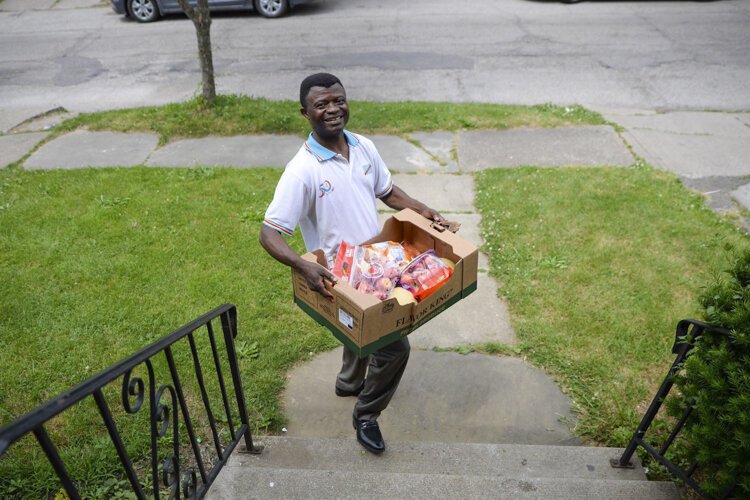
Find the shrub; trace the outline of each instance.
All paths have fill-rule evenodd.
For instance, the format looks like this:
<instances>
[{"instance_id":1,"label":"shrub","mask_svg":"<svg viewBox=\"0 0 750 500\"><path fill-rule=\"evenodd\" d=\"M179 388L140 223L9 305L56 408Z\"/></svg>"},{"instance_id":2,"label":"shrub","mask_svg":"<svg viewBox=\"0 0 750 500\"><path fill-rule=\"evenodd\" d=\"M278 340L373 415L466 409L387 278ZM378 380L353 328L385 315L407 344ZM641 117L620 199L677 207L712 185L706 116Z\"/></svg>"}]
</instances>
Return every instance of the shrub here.
<instances>
[{"instance_id":1,"label":"shrub","mask_svg":"<svg viewBox=\"0 0 750 500\"><path fill-rule=\"evenodd\" d=\"M683 403L694 405L694 410L683 431L688 459L701 465L701 486L709 495L717 496L722 494L736 482L737 486L732 492L732 498L750 498L750 250L738 252L731 249L732 262L730 269L718 276L700 297L705 319L710 324L730 330L730 335L708 332L695 340L695 346L685 363L684 369L675 381L682 394Z\"/></svg>"}]
</instances>

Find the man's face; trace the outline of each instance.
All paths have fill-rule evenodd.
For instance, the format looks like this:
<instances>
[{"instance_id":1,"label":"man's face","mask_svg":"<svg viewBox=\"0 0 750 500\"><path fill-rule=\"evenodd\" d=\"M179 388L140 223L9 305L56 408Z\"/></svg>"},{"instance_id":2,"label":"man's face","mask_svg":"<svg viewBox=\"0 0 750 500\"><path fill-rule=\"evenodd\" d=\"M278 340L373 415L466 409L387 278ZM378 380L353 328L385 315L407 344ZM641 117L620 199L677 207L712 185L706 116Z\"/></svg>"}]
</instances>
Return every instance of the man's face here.
<instances>
[{"instance_id":1,"label":"man's face","mask_svg":"<svg viewBox=\"0 0 750 500\"><path fill-rule=\"evenodd\" d=\"M318 137L325 139L334 139L342 133L349 117L349 111L344 88L338 83L327 88L317 86L311 88L306 98L306 105L301 110L302 114L307 118Z\"/></svg>"}]
</instances>

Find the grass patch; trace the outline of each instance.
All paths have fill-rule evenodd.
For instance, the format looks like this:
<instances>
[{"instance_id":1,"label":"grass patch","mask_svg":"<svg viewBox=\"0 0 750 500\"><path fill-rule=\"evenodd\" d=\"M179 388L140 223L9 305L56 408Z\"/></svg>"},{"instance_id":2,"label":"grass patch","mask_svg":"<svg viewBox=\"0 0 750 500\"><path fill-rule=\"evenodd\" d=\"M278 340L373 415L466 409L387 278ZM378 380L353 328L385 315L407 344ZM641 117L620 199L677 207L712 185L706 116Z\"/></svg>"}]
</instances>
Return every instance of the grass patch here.
<instances>
[{"instance_id":1,"label":"grass patch","mask_svg":"<svg viewBox=\"0 0 750 500\"><path fill-rule=\"evenodd\" d=\"M147 131L158 133L162 144L181 137L228 136L265 133L306 135L309 131L309 124L299 112L299 102L290 100L279 101L233 95L218 95L214 107L206 107L200 98L173 104L82 114L66 121L56 128L57 134L84 127L90 130L108 130L124 132ZM569 125L596 125L606 123L600 115L579 106L564 107L548 104L534 106L464 103L398 102L390 103L380 102L350 101L351 118L348 128L362 134L403 134L418 131L473 129L504 129L518 127L557 127Z\"/></svg>"},{"instance_id":2,"label":"grass patch","mask_svg":"<svg viewBox=\"0 0 750 500\"><path fill-rule=\"evenodd\" d=\"M670 351L678 319L699 316L698 295L713 273L726 264L725 244L747 247L748 237L706 208L703 199L684 188L674 176L645 167L629 169L599 168L538 169L527 168L484 171L477 176L477 203L482 215L482 230L493 273L502 285L500 291L508 300L522 353L557 379L573 399L580 416L577 431L582 436L604 445L624 446L674 358Z\"/></svg>"},{"instance_id":3,"label":"grass patch","mask_svg":"<svg viewBox=\"0 0 750 500\"><path fill-rule=\"evenodd\" d=\"M4 354L0 369L0 426L224 302L237 304L240 360L248 406L256 430L277 431L284 423L278 400L288 368L311 353L335 347L339 343L293 305L289 270L269 257L257 242L261 219L271 198L281 170L183 169L132 168L67 171L35 171L5 170L0 173L0 319L0 349ZM117 460L97 436L87 442L90 427L104 430L91 403L49 423L54 437L64 442L74 477L105 477L117 468ZM42 490L55 484L32 440L0 459L0 476L24 482L14 487L33 497L43 497ZM143 453L149 440L147 423L124 432L134 440L134 451ZM179 363L190 365L189 353L185 348L176 354ZM303 249L300 237L291 240L297 252ZM119 406L115 389L110 406Z\"/></svg>"}]
</instances>

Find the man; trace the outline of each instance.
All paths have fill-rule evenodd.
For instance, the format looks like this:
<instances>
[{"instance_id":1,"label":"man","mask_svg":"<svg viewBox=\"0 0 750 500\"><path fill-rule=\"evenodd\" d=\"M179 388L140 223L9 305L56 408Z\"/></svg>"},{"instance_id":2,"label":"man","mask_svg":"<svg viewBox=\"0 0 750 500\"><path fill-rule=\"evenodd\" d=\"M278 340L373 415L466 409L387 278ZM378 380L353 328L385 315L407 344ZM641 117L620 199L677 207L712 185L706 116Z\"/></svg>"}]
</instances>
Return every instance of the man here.
<instances>
[{"instance_id":1,"label":"man","mask_svg":"<svg viewBox=\"0 0 750 500\"><path fill-rule=\"evenodd\" d=\"M442 221L439 213L409 196L392 182L391 175L370 139L344 130L350 116L345 90L339 79L328 73L318 73L304 79L300 88L301 113L310 123L312 131L303 145L286 167L267 210L260 234L260 243L273 258L303 273L309 287L332 301L334 296L326 289L324 282L336 283L336 277L325 267L303 260L289 246L283 236L291 236L298 224L308 251L322 249L331 264L341 241L358 244L379 234L376 202L378 198L393 209L411 208L430 220ZM370 452L377 454L384 452L385 446L377 421L378 416L385 409L396 390L407 363L410 347L405 337L361 359L345 346L342 367L335 384L335 393L341 397L358 396L352 416L358 442Z\"/></svg>"}]
</instances>

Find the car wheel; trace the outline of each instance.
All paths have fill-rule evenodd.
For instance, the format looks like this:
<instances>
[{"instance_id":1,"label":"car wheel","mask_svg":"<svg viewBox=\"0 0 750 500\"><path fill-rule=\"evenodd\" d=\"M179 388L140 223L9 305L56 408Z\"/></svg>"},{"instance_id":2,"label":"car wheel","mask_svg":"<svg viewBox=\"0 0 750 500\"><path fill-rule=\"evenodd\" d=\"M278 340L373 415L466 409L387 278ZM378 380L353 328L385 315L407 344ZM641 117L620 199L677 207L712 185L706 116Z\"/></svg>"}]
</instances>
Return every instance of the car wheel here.
<instances>
[{"instance_id":1,"label":"car wheel","mask_svg":"<svg viewBox=\"0 0 750 500\"><path fill-rule=\"evenodd\" d=\"M155 0L128 0L128 10L131 16L135 18L139 22L152 22L159 18L159 10Z\"/></svg>"},{"instance_id":2,"label":"car wheel","mask_svg":"<svg viewBox=\"0 0 750 500\"><path fill-rule=\"evenodd\" d=\"M255 8L263 17L270 18L275 18L283 16L288 11L288 4L287 0L255 0Z\"/></svg>"}]
</instances>

